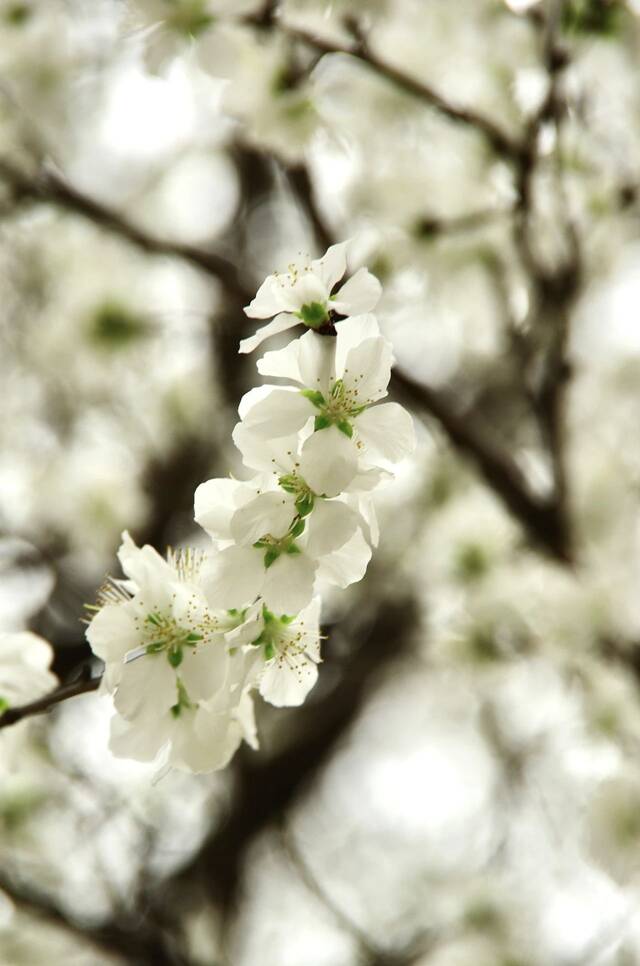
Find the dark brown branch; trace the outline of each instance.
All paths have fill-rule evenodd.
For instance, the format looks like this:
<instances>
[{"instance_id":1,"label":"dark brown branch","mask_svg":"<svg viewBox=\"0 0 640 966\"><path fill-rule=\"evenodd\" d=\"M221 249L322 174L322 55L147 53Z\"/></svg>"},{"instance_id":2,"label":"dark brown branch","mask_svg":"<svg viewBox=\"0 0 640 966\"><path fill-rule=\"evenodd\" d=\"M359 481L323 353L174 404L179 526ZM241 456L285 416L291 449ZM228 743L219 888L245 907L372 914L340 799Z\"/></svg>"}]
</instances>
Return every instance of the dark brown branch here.
<instances>
[{"instance_id":1,"label":"dark brown branch","mask_svg":"<svg viewBox=\"0 0 640 966\"><path fill-rule=\"evenodd\" d=\"M124 922L127 917L120 917L100 926L89 926L73 920L53 898L36 887L7 874L6 870L0 870L0 889L23 911L30 913L52 926L62 929L82 944L88 944L111 955L115 955L133 966L188 966L188 961L178 951L173 949L174 939L157 926L139 920Z\"/></svg>"},{"instance_id":2,"label":"dark brown branch","mask_svg":"<svg viewBox=\"0 0 640 966\"><path fill-rule=\"evenodd\" d=\"M363 63L404 92L423 101L439 113L454 122L475 129L497 153L515 161L519 156L520 148L517 142L499 128L492 120L477 112L451 102L429 85L413 77L400 68L381 59L369 46L363 36L359 35L354 43L349 46L326 40L301 28L291 26L280 22L279 27L289 37L301 41L324 54L340 53L352 56Z\"/></svg>"},{"instance_id":3,"label":"dark brown branch","mask_svg":"<svg viewBox=\"0 0 640 966\"><path fill-rule=\"evenodd\" d=\"M560 508L555 499L542 499L531 493L524 476L515 462L493 441L485 430L481 430L469 415L455 412L441 394L396 369L392 377L392 386L397 395L405 399L418 414L424 414L437 420L445 431L450 440L459 451L471 457L489 486L496 493L538 546L563 565L571 562L571 554L565 522Z\"/></svg>"},{"instance_id":4,"label":"dark brown branch","mask_svg":"<svg viewBox=\"0 0 640 966\"><path fill-rule=\"evenodd\" d=\"M165 239L147 233L118 212L87 196L69 184L54 170L41 170L33 177L27 176L6 159L0 159L0 176L10 187L16 200L29 200L53 205L75 213L91 221L98 226L127 240L143 251L153 254L181 258L219 280L227 290L243 300L247 298L247 290L234 263L221 256L202 248Z\"/></svg>"},{"instance_id":5,"label":"dark brown branch","mask_svg":"<svg viewBox=\"0 0 640 966\"><path fill-rule=\"evenodd\" d=\"M214 830L198 854L173 880L163 886L162 902L169 896L169 909L191 901L191 889L198 885L215 898L225 911L234 907L242 872L243 856L259 834L282 818L329 759L351 725L355 722L365 701L371 693L373 683L390 664L409 652L417 619L415 604L409 599L385 599L384 594L372 592L370 582L367 600L377 604L373 620L365 614L369 608L354 608L360 616L357 625L346 629L350 639L357 642L357 649L341 669L342 675L339 684L323 696L295 710L295 728L290 745L267 759L252 753L240 753L234 762L235 790L225 818Z\"/></svg>"},{"instance_id":6,"label":"dark brown branch","mask_svg":"<svg viewBox=\"0 0 640 966\"><path fill-rule=\"evenodd\" d=\"M100 677L83 679L70 684L61 686L47 695L30 703L6 709L0 716L0 729L14 724L26 718L45 713L58 704L73 697L98 690L100 683Z\"/></svg>"}]
</instances>

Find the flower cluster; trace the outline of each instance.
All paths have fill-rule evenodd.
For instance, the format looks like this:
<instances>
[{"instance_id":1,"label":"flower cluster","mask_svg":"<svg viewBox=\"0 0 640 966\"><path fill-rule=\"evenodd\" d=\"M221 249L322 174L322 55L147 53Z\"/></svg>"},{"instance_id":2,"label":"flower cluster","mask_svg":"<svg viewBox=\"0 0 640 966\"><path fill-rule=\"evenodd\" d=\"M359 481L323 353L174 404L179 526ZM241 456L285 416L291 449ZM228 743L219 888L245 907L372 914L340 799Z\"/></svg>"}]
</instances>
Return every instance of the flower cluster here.
<instances>
[{"instance_id":1,"label":"flower cluster","mask_svg":"<svg viewBox=\"0 0 640 966\"><path fill-rule=\"evenodd\" d=\"M281 350L267 352L256 365L261 374L281 381L250 390L241 401L233 439L251 476L248 480L212 479L200 485L195 492L195 519L211 538L209 551L170 553L165 561L151 547L138 548L126 533L118 556L127 579L107 581L86 634L93 650L106 664L103 689L115 695L110 749L117 755L151 761L163 750L169 765L197 772L225 766L243 739L256 745L251 693L256 690L274 706L300 705L315 682L320 654L320 589L328 584L344 588L362 578L378 538L372 491L392 477L392 466L412 452L415 437L410 416L398 403L385 402L393 358L391 345L380 333L376 318L370 313L380 294L379 282L363 268L333 294L346 269L346 243L331 247L323 258L266 279L246 311L250 317L275 318L240 348L249 352L267 337L302 323L309 330Z\"/></svg>"}]
</instances>

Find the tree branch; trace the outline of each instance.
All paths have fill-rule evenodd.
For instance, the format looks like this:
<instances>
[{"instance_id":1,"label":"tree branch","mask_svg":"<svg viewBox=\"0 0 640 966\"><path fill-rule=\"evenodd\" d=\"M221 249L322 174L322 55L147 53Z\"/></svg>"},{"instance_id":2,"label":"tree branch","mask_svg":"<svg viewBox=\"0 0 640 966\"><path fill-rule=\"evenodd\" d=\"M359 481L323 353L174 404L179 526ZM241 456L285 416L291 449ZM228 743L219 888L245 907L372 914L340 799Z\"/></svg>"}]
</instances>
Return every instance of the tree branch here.
<instances>
[{"instance_id":1,"label":"tree branch","mask_svg":"<svg viewBox=\"0 0 640 966\"><path fill-rule=\"evenodd\" d=\"M438 421L458 450L472 458L491 489L500 497L512 514L522 525L536 544L557 561L566 564L571 563L571 553L563 514L555 499L542 499L531 493L524 475L508 454L495 444L486 431L480 429L469 416L456 413L440 393L416 381L396 368L393 372L391 385L399 396L404 398L418 412L434 418Z\"/></svg>"},{"instance_id":2,"label":"tree branch","mask_svg":"<svg viewBox=\"0 0 640 966\"><path fill-rule=\"evenodd\" d=\"M83 679L60 687L39 699L23 705L7 708L0 716L0 729L10 726L29 717L47 712L56 705L76 696L96 691L100 685L101 677Z\"/></svg>"},{"instance_id":3,"label":"tree branch","mask_svg":"<svg viewBox=\"0 0 640 966\"><path fill-rule=\"evenodd\" d=\"M153 254L180 258L201 269L221 282L227 290L243 300L247 298L247 289L235 264L221 256L196 246L175 242L152 235L140 228L116 211L89 197L70 185L62 176L51 170L41 170L32 178L22 172L6 159L0 159L0 177L8 184L17 200L30 200L56 206L78 214L104 229L119 235L144 251Z\"/></svg>"},{"instance_id":4,"label":"tree branch","mask_svg":"<svg viewBox=\"0 0 640 966\"><path fill-rule=\"evenodd\" d=\"M323 54L333 54L340 53L354 57L404 92L421 100L442 115L452 121L472 128L481 134L494 151L511 160L518 160L521 150L519 144L487 117L480 113L453 103L429 85L415 78L401 69L383 60L371 49L360 31L351 46L345 45L324 39L302 28L292 26L279 21L279 29L292 39L301 41Z\"/></svg>"}]
</instances>

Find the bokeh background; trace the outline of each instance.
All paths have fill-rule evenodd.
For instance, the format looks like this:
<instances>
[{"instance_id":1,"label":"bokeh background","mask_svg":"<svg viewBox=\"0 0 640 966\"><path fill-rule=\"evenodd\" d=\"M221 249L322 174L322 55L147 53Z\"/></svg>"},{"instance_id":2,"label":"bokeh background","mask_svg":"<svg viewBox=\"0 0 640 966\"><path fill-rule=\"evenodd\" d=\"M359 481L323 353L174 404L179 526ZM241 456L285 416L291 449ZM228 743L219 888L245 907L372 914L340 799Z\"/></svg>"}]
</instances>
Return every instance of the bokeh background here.
<instances>
[{"instance_id":1,"label":"bokeh background","mask_svg":"<svg viewBox=\"0 0 640 966\"><path fill-rule=\"evenodd\" d=\"M640 963L640 5L634 0L136 0L0 0L0 629L32 628L52 642L63 683L91 665L80 618L114 562L122 528L159 549L203 541L192 520L192 491L204 478L242 472L230 438L240 396L257 381L254 359L237 355L238 341L256 327L241 312L265 275L303 253L318 256L331 242L352 237L351 270L366 263L384 282L379 318L398 358L391 393L413 411L419 438L417 454L378 501L383 540L363 583L326 599L324 659L319 682L303 708L283 712L260 705L261 750L243 749L224 773L195 777L114 759L107 749L109 699L86 694L0 735L0 963L5 966L629 966Z\"/></svg>"}]
</instances>

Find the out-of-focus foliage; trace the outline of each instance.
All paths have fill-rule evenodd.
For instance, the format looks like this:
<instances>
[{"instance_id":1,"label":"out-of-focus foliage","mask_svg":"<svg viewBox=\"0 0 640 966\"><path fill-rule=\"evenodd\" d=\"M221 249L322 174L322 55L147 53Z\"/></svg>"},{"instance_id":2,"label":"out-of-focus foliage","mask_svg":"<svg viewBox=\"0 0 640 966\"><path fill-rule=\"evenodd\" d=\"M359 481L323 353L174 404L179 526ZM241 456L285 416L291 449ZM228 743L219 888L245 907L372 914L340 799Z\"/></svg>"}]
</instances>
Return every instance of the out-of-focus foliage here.
<instances>
[{"instance_id":1,"label":"out-of-focus foliage","mask_svg":"<svg viewBox=\"0 0 640 966\"><path fill-rule=\"evenodd\" d=\"M229 442L238 399L256 381L252 362L237 356L238 342L255 329L242 313L263 277L304 251L319 255L331 240L353 237L354 269L366 262L384 283L379 319L397 357L396 395L418 420L419 450L394 489L380 498L381 548L364 583L328 598L324 665L307 707L275 715L260 707L263 748L243 755L228 773L198 778L117 761L106 751L110 699L89 695L0 734L0 963L280 966L381 966L385 951L407 966L623 966L640 962L640 446L640 231L640 5L634 0L286 0L280 4L211 0L0 0L0 382L0 606L3 631L29 626L53 642L58 676L67 682L90 660L79 620L113 562L122 528L157 547L194 541L192 490L210 475L242 474Z\"/></svg>"}]
</instances>

